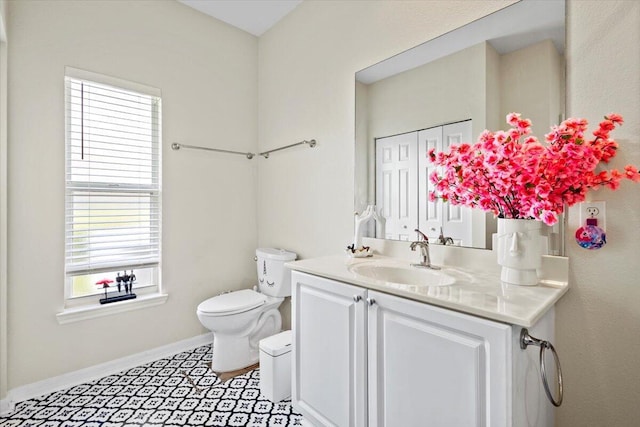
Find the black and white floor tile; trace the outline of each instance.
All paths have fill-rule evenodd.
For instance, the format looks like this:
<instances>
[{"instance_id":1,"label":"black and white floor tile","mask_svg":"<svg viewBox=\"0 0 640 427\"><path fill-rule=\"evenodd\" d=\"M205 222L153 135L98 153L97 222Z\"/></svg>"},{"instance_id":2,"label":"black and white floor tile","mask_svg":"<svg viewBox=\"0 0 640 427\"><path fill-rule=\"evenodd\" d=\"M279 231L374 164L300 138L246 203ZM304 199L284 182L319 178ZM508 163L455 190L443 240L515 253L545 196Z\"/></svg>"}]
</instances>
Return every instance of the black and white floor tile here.
<instances>
[{"instance_id":1,"label":"black and white floor tile","mask_svg":"<svg viewBox=\"0 0 640 427\"><path fill-rule=\"evenodd\" d=\"M15 410L7 416L0 416L0 427L74 427L79 426L98 427L151 426L236 426L269 427L302 426L302 416L292 411L290 401L274 403L260 395L258 369L221 383L206 365L211 359L211 346L204 346L185 352L88 383L17 404Z\"/></svg>"}]
</instances>

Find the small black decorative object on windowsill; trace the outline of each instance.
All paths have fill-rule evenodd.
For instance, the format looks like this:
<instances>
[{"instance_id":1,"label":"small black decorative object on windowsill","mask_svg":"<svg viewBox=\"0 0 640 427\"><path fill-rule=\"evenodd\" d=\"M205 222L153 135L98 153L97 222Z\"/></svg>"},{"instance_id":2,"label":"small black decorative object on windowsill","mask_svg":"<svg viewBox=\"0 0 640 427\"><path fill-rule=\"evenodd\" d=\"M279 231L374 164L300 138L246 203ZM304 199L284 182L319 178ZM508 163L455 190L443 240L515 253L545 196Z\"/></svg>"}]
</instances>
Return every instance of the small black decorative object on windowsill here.
<instances>
[{"instance_id":1,"label":"small black decorative object on windowsill","mask_svg":"<svg viewBox=\"0 0 640 427\"><path fill-rule=\"evenodd\" d=\"M96 285L103 287L105 295L99 300L100 304L105 304L109 303L134 299L138 296L133 292L133 287L136 277L132 269L129 275L125 270L121 276L119 272L117 274L116 281L117 291L112 292L108 292L108 289L113 281L109 279L104 279L96 282ZM124 293L122 289L124 286Z\"/></svg>"}]
</instances>

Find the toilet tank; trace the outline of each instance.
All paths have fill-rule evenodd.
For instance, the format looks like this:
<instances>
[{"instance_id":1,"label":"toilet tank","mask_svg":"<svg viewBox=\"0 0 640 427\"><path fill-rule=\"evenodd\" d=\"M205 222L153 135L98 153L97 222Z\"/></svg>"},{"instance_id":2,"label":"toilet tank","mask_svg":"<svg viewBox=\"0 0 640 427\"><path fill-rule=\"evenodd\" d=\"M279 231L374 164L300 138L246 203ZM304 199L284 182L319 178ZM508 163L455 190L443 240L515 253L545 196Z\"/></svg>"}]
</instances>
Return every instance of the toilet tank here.
<instances>
[{"instance_id":1,"label":"toilet tank","mask_svg":"<svg viewBox=\"0 0 640 427\"><path fill-rule=\"evenodd\" d=\"M291 295L290 271L284 267L285 263L296 259L297 255L295 253L287 251L283 249L269 248L258 248L256 252L258 280L258 285L260 292L266 295L274 297L286 297Z\"/></svg>"}]
</instances>

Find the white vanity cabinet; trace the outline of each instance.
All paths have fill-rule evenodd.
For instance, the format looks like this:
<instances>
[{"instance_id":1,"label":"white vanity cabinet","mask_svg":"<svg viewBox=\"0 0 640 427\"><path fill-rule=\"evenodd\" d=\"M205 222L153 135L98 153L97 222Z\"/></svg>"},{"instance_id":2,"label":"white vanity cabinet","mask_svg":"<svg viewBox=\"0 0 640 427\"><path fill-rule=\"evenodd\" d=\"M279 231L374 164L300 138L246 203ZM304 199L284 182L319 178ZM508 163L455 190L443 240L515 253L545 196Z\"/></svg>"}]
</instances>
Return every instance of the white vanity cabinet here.
<instances>
[{"instance_id":1,"label":"white vanity cabinet","mask_svg":"<svg viewBox=\"0 0 640 427\"><path fill-rule=\"evenodd\" d=\"M368 364L369 426L505 426L507 395L508 366L506 362L511 335L509 326L417 302L369 290L366 304L371 304L368 309Z\"/></svg>"},{"instance_id":2,"label":"white vanity cabinet","mask_svg":"<svg viewBox=\"0 0 640 427\"><path fill-rule=\"evenodd\" d=\"M553 419L539 384L536 350L524 351L519 349L516 336L521 328L316 276L296 271L292 274L293 297L292 320L294 333L292 403L307 421L317 426L448 426L481 426L494 427L528 425L552 426Z\"/></svg>"},{"instance_id":3,"label":"white vanity cabinet","mask_svg":"<svg viewBox=\"0 0 640 427\"><path fill-rule=\"evenodd\" d=\"M292 272L292 319L293 331L292 370L292 402L297 410L304 415L306 420L318 426L367 426L367 336L367 306L363 302L366 298L367 290L359 287L298 272Z\"/></svg>"}]
</instances>

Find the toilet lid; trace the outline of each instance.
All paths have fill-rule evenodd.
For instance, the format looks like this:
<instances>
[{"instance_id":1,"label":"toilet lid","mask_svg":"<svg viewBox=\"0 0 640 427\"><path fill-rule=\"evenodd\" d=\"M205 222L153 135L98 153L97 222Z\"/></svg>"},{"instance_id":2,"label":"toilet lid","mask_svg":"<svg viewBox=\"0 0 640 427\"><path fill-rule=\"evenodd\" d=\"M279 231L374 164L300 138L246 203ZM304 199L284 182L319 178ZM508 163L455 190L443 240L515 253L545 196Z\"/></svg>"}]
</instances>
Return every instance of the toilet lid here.
<instances>
[{"instance_id":1,"label":"toilet lid","mask_svg":"<svg viewBox=\"0 0 640 427\"><path fill-rule=\"evenodd\" d=\"M250 310L264 304L266 300L266 296L250 289L245 289L224 294L213 297L201 303L198 307L199 312L211 314L232 314Z\"/></svg>"}]
</instances>

